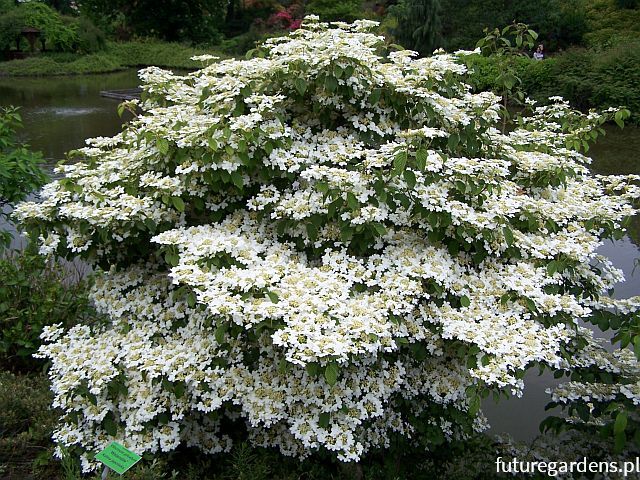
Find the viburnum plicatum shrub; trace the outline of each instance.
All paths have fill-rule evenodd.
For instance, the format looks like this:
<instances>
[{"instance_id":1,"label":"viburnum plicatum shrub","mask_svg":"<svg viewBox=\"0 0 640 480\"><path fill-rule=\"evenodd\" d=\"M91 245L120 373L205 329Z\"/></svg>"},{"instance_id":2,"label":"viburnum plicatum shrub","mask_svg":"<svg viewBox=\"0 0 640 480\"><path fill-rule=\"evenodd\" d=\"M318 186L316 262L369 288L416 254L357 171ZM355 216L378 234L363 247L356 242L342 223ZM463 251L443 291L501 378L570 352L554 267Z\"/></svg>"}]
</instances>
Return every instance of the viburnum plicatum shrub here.
<instances>
[{"instance_id":1,"label":"viburnum plicatum shrub","mask_svg":"<svg viewBox=\"0 0 640 480\"><path fill-rule=\"evenodd\" d=\"M303 457L317 450L333 452L341 461L357 461L370 450L387 448L400 438L424 448L467 437L488 427L479 409L480 400L490 392L521 395L525 370L537 364L559 371L587 368L606 371L611 383L601 394L638 405L640 398L636 359L628 348L610 355L581 322L617 307L624 313L637 311L639 301L616 302L604 295L623 275L595 251L604 239L619 235L638 194L634 177L592 176L580 151L609 118L624 119L626 110L579 114L560 101L536 109L509 133L499 132L499 98L490 93L472 94L464 82L463 53L417 58L411 50L384 54L384 39L369 32L373 21L328 25L308 17L303 27L287 37L268 40L252 59L219 61L205 56L206 68L181 76L155 68L143 70L144 94L140 113L114 138L95 138L75 154L79 162L58 167L64 177L44 187L42 203L22 203L15 211L24 226L40 239L41 253L84 258L101 271L91 297L106 320L69 329L49 328L39 355L49 359L55 405L64 411L55 441L82 454L84 469L93 469L92 454L114 439L140 453L170 451L182 444L213 453L228 450L234 438L248 438L254 445L279 447L283 454ZM569 386L557 399L585 396Z\"/></svg>"}]
</instances>

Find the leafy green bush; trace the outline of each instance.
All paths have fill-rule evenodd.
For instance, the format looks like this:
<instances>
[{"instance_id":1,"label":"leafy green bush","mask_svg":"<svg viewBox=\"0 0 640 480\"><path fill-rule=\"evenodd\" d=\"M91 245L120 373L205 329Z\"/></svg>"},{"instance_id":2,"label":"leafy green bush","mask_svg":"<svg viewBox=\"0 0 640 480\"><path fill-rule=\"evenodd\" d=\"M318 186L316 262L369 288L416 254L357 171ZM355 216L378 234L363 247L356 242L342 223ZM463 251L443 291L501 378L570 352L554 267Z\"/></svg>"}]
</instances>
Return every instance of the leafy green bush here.
<instances>
[{"instance_id":1,"label":"leafy green bush","mask_svg":"<svg viewBox=\"0 0 640 480\"><path fill-rule=\"evenodd\" d=\"M18 7L18 10L24 12L24 22L23 27L33 27L41 30L42 39L50 46L59 51L74 51L78 40L77 33L72 22L66 21L60 14L50 7L42 3L36 2L28 2Z\"/></svg>"},{"instance_id":2,"label":"leafy green bush","mask_svg":"<svg viewBox=\"0 0 640 480\"><path fill-rule=\"evenodd\" d=\"M631 39L640 39L640 10L636 9L625 9L621 8L616 4L616 0L589 0L586 5L586 9L588 28L588 33L585 34L585 42L587 46L598 48L607 47L620 43L621 44L627 43Z\"/></svg>"},{"instance_id":3,"label":"leafy green bush","mask_svg":"<svg viewBox=\"0 0 640 480\"><path fill-rule=\"evenodd\" d=\"M190 59L193 56L211 53L224 57L228 54L209 49L192 47L178 43L169 43L157 41L118 42L107 42L106 50L89 55L83 55L60 52L51 52L21 60L14 60L0 63L0 74L16 76L37 76L75 74L102 73L120 70L127 67L154 66L183 69L194 69L202 64ZM231 47L228 53L243 53L247 50L240 52ZM249 49L255 46L251 43Z\"/></svg>"},{"instance_id":4,"label":"leafy green bush","mask_svg":"<svg viewBox=\"0 0 640 480\"><path fill-rule=\"evenodd\" d=\"M77 21L77 48L80 52L87 53L94 53L105 48L106 46L106 35L86 17L80 17Z\"/></svg>"},{"instance_id":5,"label":"leafy green bush","mask_svg":"<svg viewBox=\"0 0 640 480\"><path fill-rule=\"evenodd\" d=\"M514 21L528 24L540 34L540 40L544 42L548 49L564 48L573 43L580 42L588 29L587 17L583 0L543 0L539 1L517 0L506 2L499 0L450 0L442 3L442 11L441 20L443 28L443 37L446 41L445 49L472 48L478 38L481 38L484 27L494 27L498 25L507 25Z\"/></svg>"},{"instance_id":6,"label":"leafy green bush","mask_svg":"<svg viewBox=\"0 0 640 480\"><path fill-rule=\"evenodd\" d=\"M88 283L81 276L72 263L65 266L43 257L30 245L26 250L5 255L0 261L0 277L2 281L0 288L0 366L11 369L28 370L35 368L43 363L30 357L40 346L40 335L44 326L61 323L66 327L70 327L87 318L91 311L87 295Z\"/></svg>"},{"instance_id":7,"label":"leafy green bush","mask_svg":"<svg viewBox=\"0 0 640 480\"><path fill-rule=\"evenodd\" d=\"M211 49L193 47L179 43L171 43L149 40L147 41L125 42L118 43L112 42L108 44L107 52L118 60L122 65L134 67L141 66L154 66L178 68L192 69L201 66L201 63L190 59L190 57L210 53L212 53Z\"/></svg>"},{"instance_id":8,"label":"leafy green bush","mask_svg":"<svg viewBox=\"0 0 640 480\"><path fill-rule=\"evenodd\" d=\"M58 415L56 411L51 409L52 396L46 377L39 375L15 375L8 372L0 372L0 477L5 478L33 478L32 474L38 470L42 470L43 465L36 467L38 457L43 453L50 458L52 448L51 435L55 427ZM54 478L52 475L44 478Z\"/></svg>"},{"instance_id":9,"label":"leafy green bush","mask_svg":"<svg viewBox=\"0 0 640 480\"><path fill-rule=\"evenodd\" d=\"M640 39L600 51L588 50L572 50L559 57L554 67L555 91L580 108L604 108L616 105L625 105L632 111L634 122L640 120L640 59Z\"/></svg>"},{"instance_id":10,"label":"leafy green bush","mask_svg":"<svg viewBox=\"0 0 640 480\"><path fill-rule=\"evenodd\" d=\"M312 0L306 5L305 10L307 14L314 14L319 16L322 21L352 21L359 18L363 18L362 0L345 0L341 1L331 0Z\"/></svg>"},{"instance_id":11,"label":"leafy green bush","mask_svg":"<svg viewBox=\"0 0 640 480\"><path fill-rule=\"evenodd\" d=\"M19 143L16 139L16 132L22 125L22 121L17 109L12 107L0 108L0 220L8 221L8 217L5 211L11 205L24 199L28 193L39 188L47 181L47 177L40 167L42 156L39 152L31 152L26 145ZM0 230L0 251L9 244L11 237L7 231Z\"/></svg>"},{"instance_id":12,"label":"leafy green bush","mask_svg":"<svg viewBox=\"0 0 640 480\"><path fill-rule=\"evenodd\" d=\"M16 45L16 41L19 41L19 37L24 19L24 14L16 8L15 8L0 14L0 51L8 50Z\"/></svg>"},{"instance_id":13,"label":"leafy green bush","mask_svg":"<svg viewBox=\"0 0 640 480\"><path fill-rule=\"evenodd\" d=\"M36 253L33 246L22 252L6 253L0 260L0 352L0 365L15 368L31 368L36 364L29 356L36 351L40 343L39 336L44 326L59 322L68 325L74 324L88 309L88 301L85 293L86 283L82 281L69 284L67 272L59 265L47 261ZM48 178L40 167L41 153L32 152L24 145L17 142L15 138L16 131L21 125L21 119L16 108L8 107L0 110L0 217L8 222L8 209L14 204L24 199L29 193L43 185ZM0 230L0 248L8 246L11 236L8 231Z\"/></svg>"},{"instance_id":14,"label":"leafy green bush","mask_svg":"<svg viewBox=\"0 0 640 480\"><path fill-rule=\"evenodd\" d=\"M440 0L401 0L390 9L392 15L397 18L397 26L393 31L393 35L396 40L405 47L418 52L423 55L431 55L436 48L441 46L441 26L439 20Z\"/></svg>"},{"instance_id":15,"label":"leafy green bush","mask_svg":"<svg viewBox=\"0 0 640 480\"><path fill-rule=\"evenodd\" d=\"M0 63L0 74L14 76L39 76L96 73L106 73L124 69L125 67L116 58L111 55L102 53L98 53L90 55L85 55L72 57L55 55L42 55L21 60L14 60Z\"/></svg>"},{"instance_id":16,"label":"leafy green bush","mask_svg":"<svg viewBox=\"0 0 640 480\"><path fill-rule=\"evenodd\" d=\"M638 5L638 0L616 0L616 4L621 8L628 9L635 9Z\"/></svg>"},{"instance_id":17,"label":"leafy green bush","mask_svg":"<svg viewBox=\"0 0 640 480\"><path fill-rule=\"evenodd\" d=\"M552 95L560 95L571 102L574 107L584 110L591 108L605 108L621 105L628 107L632 113L631 121L637 123L640 119L640 46L640 40L633 40L601 50L576 48L567 50L563 54L537 62L527 58L519 58L515 63L517 74L522 80L524 91L532 98L541 101ZM496 90L495 80L499 73L500 68L498 62L493 58L475 55L467 58L467 64L470 69L468 80L476 91Z\"/></svg>"},{"instance_id":18,"label":"leafy green bush","mask_svg":"<svg viewBox=\"0 0 640 480\"><path fill-rule=\"evenodd\" d=\"M541 61L535 61L527 57L518 57L514 59L514 64L517 76L522 80L523 85L523 90L531 95L536 95L546 91L547 88L554 83L556 59L552 58ZM466 63L469 69L468 82L473 86L476 91L496 90L495 80L500 73L499 64L495 58L478 55L467 56Z\"/></svg>"}]
</instances>

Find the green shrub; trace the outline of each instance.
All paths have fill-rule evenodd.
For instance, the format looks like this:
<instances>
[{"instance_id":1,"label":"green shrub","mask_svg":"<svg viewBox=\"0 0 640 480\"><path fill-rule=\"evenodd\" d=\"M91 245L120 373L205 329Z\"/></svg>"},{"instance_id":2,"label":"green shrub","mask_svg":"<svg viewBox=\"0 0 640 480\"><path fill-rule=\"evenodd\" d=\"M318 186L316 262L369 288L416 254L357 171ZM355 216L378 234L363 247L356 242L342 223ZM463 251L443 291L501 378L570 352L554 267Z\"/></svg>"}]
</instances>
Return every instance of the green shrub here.
<instances>
[{"instance_id":1,"label":"green shrub","mask_svg":"<svg viewBox=\"0 0 640 480\"><path fill-rule=\"evenodd\" d=\"M625 105L633 112L635 121L640 120L640 68L640 39L623 45L614 46L603 51L583 50L574 50L558 57L557 63L554 70L557 81L556 91L580 108L604 108L616 105Z\"/></svg>"},{"instance_id":2,"label":"green shrub","mask_svg":"<svg viewBox=\"0 0 640 480\"><path fill-rule=\"evenodd\" d=\"M569 45L581 41L588 30L587 14L583 0L544 0L533 2L529 0L514 0L507 2L500 0L451 0L441 3L442 10L441 19L446 49L472 48L481 36L484 28L510 24L515 21L525 23L538 32L547 49L565 48Z\"/></svg>"},{"instance_id":3,"label":"green shrub","mask_svg":"<svg viewBox=\"0 0 640 480\"><path fill-rule=\"evenodd\" d=\"M19 37L24 19L24 14L18 9L16 8L0 14L0 51L7 50L15 46L16 41Z\"/></svg>"},{"instance_id":4,"label":"green shrub","mask_svg":"<svg viewBox=\"0 0 640 480\"><path fill-rule=\"evenodd\" d=\"M150 40L150 41L125 42L119 43L112 42L108 44L107 52L117 59L122 65L134 67L154 65L154 66L178 68L190 69L197 68L202 66L201 62L191 60L191 56L201 55L207 53L212 53L211 49L191 47L187 45L179 43L170 43Z\"/></svg>"},{"instance_id":5,"label":"green shrub","mask_svg":"<svg viewBox=\"0 0 640 480\"><path fill-rule=\"evenodd\" d=\"M33 478L32 474L39 470L42 474L43 467L49 463L53 448L51 440L51 435L56 424L58 413L50 408L52 397L46 377L39 375L15 375L8 372L0 372L0 477L11 479ZM44 478L58 478L48 475Z\"/></svg>"},{"instance_id":6,"label":"green shrub","mask_svg":"<svg viewBox=\"0 0 640 480\"><path fill-rule=\"evenodd\" d=\"M85 17L80 17L77 21L77 48L80 52L87 53L94 53L105 48L106 46L106 37L103 31L94 25L92 21Z\"/></svg>"},{"instance_id":7,"label":"green shrub","mask_svg":"<svg viewBox=\"0 0 640 480\"><path fill-rule=\"evenodd\" d=\"M6 369L19 370L31 370L43 364L30 356L40 347L40 335L45 326L61 322L65 327L69 327L88 317L90 310L87 294L87 281L82 279L80 273L73 264L61 265L38 254L34 247L29 246L26 250L5 255L0 261L0 276L3 280L0 290L0 365Z\"/></svg>"},{"instance_id":8,"label":"green shrub","mask_svg":"<svg viewBox=\"0 0 640 480\"><path fill-rule=\"evenodd\" d=\"M591 0L586 4L586 9L588 28L589 32L585 34L585 42L588 46L598 48L627 43L631 39L636 39L640 38L640 10L636 9L623 9L618 7L615 0Z\"/></svg>"},{"instance_id":9,"label":"green shrub","mask_svg":"<svg viewBox=\"0 0 640 480\"><path fill-rule=\"evenodd\" d=\"M621 8L628 9L635 9L638 5L638 0L616 0L616 4Z\"/></svg>"},{"instance_id":10,"label":"green shrub","mask_svg":"<svg viewBox=\"0 0 640 480\"><path fill-rule=\"evenodd\" d=\"M4 444L11 437L15 438L21 435L29 435L34 441L46 443L55 423L55 417L49 409L53 396L49 390L47 380L44 376L38 375L29 376L25 375L17 375L4 371L0 373L0 440ZM2 453L0 453L0 464L4 459ZM4 450L0 446L0 451Z\"/></svg>"},{"instance_id":11,"label":"green shrub","mask_svg":"<svg viewBox=\"0 0 640 480\"><path fill-rule=\"evenodd\" d=\"M6 221L8 220L5 208L24 199L28 193L41 187L47 181L47 177L40 167L42 156L39 152L31 152L26 145L19 143L16 139L16 132L22 125L22 121L17 109L12 107L0 108L0 220ZM10 243L11 235L7 232L0 229L0 251Z\"/></svg>"},{"instance_id":12,"label":"green shrub","mask_svg":"<svg viewBox=\"0 0 640 480\"><path fill-rule=\"evenodd\" d=\"M538 94L546 90L554 81L556 60L552 58L541 61L535 61L526 57L518 57L514 59L517 76L522 79L524 91L530 94L534 93ZM466 61L469 71L468 81L476 91L492 90L496 90L495 80L499 74L499 65L495 58L476 55L468 56Z\"/></svg>"},{"instance_id":13,"label":"green shrub","mask_svg":"<svg viewBox=\"0 0 640 480\"><path fill-rule=\"evenodd\" d=\"M624 105L631 110L633 123L640 121L640 60L640 40L634 40L601 50L578 48L570 49L560 55L538 62L524 57L516 60L517 75L522 79L524 91L531 97L544 102L547 97L554 95L560 95L569 100L574 107L584 110L591 108L606 108L620 105ZM495 59L474 55L467 58L467 64L470 70L468 81L476 91L496 90L495 79L499 73L499 66Z\"/></svg>"},{"instance_id":14,"label":"green shrub","mask_svg":"<svg viewBox=\"0 0 640 480\"><path fill-rule=\"evenodd\" d=\"M41 76L75 74L104 73L120 70L124 68L120 61L111 54L103 53L98 53L89 55L49 54L32 57L22 60L14 60L0 63L0 74L14 76Z\"/></svg>"},{"instance_id":15,"label":"green shrub","mask_svg":"<svg viewBox=\"0 0 640 480\"><path fill-rule=\"evenodd\" d=\"M356 19L363 18L362 0L345 0L341 1L331 0L312 0L306 5L305 10L307 14L316 14L324 21L352 21Z\"/></svg>"},{"instance_id":16,"label":"green shrub","mask_svg":"<svg viewBox=\"0 0 640 480\"><path fill-rule=\"evenodd\" d=\"M33 2L22 4L18 9L24 12L25 18L23 26L38 28L41 32L42 38L48 45L59 51L74 51L78 40L77 33L72 21L66 20L57 12L43 3Z\"/></svg>"}]
</instances>

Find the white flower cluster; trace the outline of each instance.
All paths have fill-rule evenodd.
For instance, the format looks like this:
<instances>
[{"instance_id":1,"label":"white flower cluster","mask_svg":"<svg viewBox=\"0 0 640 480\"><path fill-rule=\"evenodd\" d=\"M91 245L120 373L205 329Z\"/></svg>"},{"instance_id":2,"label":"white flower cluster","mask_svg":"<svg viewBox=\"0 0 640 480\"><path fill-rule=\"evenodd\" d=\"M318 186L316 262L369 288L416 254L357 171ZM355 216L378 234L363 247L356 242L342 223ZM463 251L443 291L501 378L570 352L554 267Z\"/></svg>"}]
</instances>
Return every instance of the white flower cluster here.
<instances>
[{"instance_id":1,"label":"white flower cluster","mask_svg":"<svg viewBox=\"0 0 640 480\"><path fill-rule=\"evenodd\" d=\"M140 453L171 450L182 442L212 453L230 448L229 423L258 445L279 447L283 453L302 457L319 448L333 451L342 461L356 461L370 449L387 447L394 433L428 447L431 439L416 434L422 424L452 440L487 427L478 408L480 394L488 389L522 394L524 371L536 363L559 369L570 368L566 352L576 353L576 364L605 366L596 347L580 348L578 322L610 307L601 297L622 275L595 252L601 241L620 231L638 193L634 177L593 177L585 167L589 159L566 146L573 132L554 123L569 107L561 102L542 108L508 135L498 131L499 98L490 93L474 94L459 78L466 71L457 54L418 58L407 50L380 57L381 38L367 32L372 22L327 25L310 18L288 37L268 40L255 59L218 61L206 56L204 69L180 77L153 67L142 72L146 98L139 105L144 111L112 139L94 139L75 154L81 161L60 167L65 177L45 187L42 203L22 203L15 215L40 238L42 254L81 256L103 270L92 297L105 322L64 332L49 328L40 355L50 359L55 402L65 411L56 440L85 451L85 469L93 468L88 455L114 438ZM596 127L599 117L582 116L579 128ZM634 310L635 303L620 304L621 314ZM618 390L625 395L637 388L628 383Z\"/></svg>"}]
</instances>

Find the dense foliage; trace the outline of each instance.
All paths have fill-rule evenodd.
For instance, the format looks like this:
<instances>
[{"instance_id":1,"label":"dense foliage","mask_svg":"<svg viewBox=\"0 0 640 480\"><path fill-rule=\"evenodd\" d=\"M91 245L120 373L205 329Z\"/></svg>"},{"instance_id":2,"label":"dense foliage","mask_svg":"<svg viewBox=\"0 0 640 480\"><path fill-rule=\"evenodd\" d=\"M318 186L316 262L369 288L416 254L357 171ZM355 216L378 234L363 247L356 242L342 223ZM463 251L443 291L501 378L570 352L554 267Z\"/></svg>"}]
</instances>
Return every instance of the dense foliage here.
<instances>
[{"instance_id":1,"label":"dense foliage","mask_svg":"<svg viewBox=\"0 0 640 480\"><path fill-rule=\"evenodd\" d=\"M11 369L30 369L43 364L30 357L40 346L40 335L44 326L59 323L70 327L76 324L88 309L88 301L85 282L72 281L68 269L46 260L30 247L22 252L9 252L3 249L9 246L12 237L6 225L12 205L26 198L28 194L38 189L48 180L40 165L43 156L38 152L33 152L16 140L16 130L21 127L21 118L16 108L6 107L0 110L0 221L0 247L3 251L0 257L0 299L0 367Z\"/></svg>"},{"instance_id":2,"label":"dense foliage","mask_svg":"<svg viewBox=\"0 0 640 480\"><path fill-rule=\"evenodd\" d=\"M42 367L43 362L35 359L30 356L37 351L41 343L40 336L45 326L59 324L69 328L88 318L90 312L87 283L80 275L84 269L70 265L59 264L40 255L31 246L25 250L5 255L0 261L0 277L2 281L0 288L0 366L4 369L25 371Z\"/></svg>"},{"instance_id":3,"label":"dense foliage","mask_svg":"<svg viewBox=\"0 0 640 480\"><path fill-rule=\"evenodd\" d=\"M394 36L404 47L417 51L422 55L431 55L436 48L441 46L441 29L439 16L440 12L440 0L401 0L390 10L397 20L397 26L393 32Z\"/></svg>"},{"instance_id":4,"label":"dense foliage","mask_svg":"<svg viewBox=\"0 0 640 480\"><path fill-rule=\"evenodd\" d=\"M577 108L584 110L592 108L606 108L624 104L632 113L632 121L637 124L640 120L640 71L637 67L640 62L640 40L630 40L603 50L572 49L559 56L539 62L523 56L511 59L512 72L517 78L523 91L533 98L544 102L549 96L561 95ZM501 93L504 87L503 83L505 72L503 59L496 57L481 57L477 55L466 58L471 72L469 81L477 91L491 90Z\"/></svg>"},{"instance_id":5,"label":"dense foliage","mask_svg":"<svg viewBox=\"0 0 640 480\"><path fill-rule=\"evenodd\" d=\"M215 43L224 21L228 0L176 0L159 2L150 0L133 2L126 0L83 0L80 5L81 11L90 17L98 24L108 29L117 29L115 33L122 37L128 37L134 34L144 36L151 36L170 41L187 40L198 42Z\"/></svg>"},{"instance_id":6,"label":"dense foliage","mask_svg":"<svg viewBox=\"0 0 640 480\"><path fill-rule=\"evenodd\" d=\"M40 153L29 150L27 146L17 141L16 134L17 130L22 127L22 121L17 109L12 107L0 107L0 221L8 222L8 212L11 205L23 200L26 196L46 183L47 177L41 167L42 157ZM0 251L9 245L11 237L8 231L0 228Z\"/></svg>"},{"instance_id":7,"label":"dense foliage","mask_svg":"<svg viewBox=\"0 0 640 480\"><path fill-rule=\"evenodd\" d=\"M61 52L78 52L87 53L94 52L104 47L105 41L104 34L98 29L86 18L80 18L63 16L57 11L43 3L33 1L15 5L11 2L0 3L0 52L15 47L26 48L27 42L22 33L25 28L34 28L39 31L37 43L41 50L49 49Z\"/></svg>"},{"instance_id":8,"label":"dense foliage","mask_svg":"<svg viewBox=\"0 0 640 480\"><path fill-rule=\"evenodd\" d=\"M506 2L499 0L452 0L442 3L442 33L446 49L471 48L482 34L484 28L500 27L515 22L525 23L541 34L541 39L550 51L580 43L588 29L585 3L581 0L543 0L534 2L526 0L517 0Z\"/></svg>"},{"instance_id":9,"label":"dense foliage","mask_svg":"<svg viewBox=\"0 0 640 480\"><path fill-rule=\"evenodd\" d=\"M417 59L407 50L380 56L383 39L365 31L376 24L364 20L331 28L310 18L306 27L284 38L271 39L248 60L213 61L200 71L181 76L155 68L145 70L143 112L114 138L96 138L75 154L79 162L59 167L65 177L44 187L42 203L22 203L15 214L39 241L41 253L83 258L102 269L92 293L94 304L109 320L92 326L46 328L40 355L50 360L55 403L65 409L55 440L82 455L84 470L95 468L92 455L113 438L141 453L173 450L182 444L210 452L227 451L238 438L302 458L319 449L347 462L403 442L424 448L467 438L486 428L479 401L490 392L521 395L525 371L535 365L561 372L588 371L594 374L560 387L554 401L618 402L615 410L595 409L618 443L634 437L640 396L637 359L627 347L611 354L580 321L607 316L608 326L622 333L622 345L637 342L636 299L616 302L605 295L622 274L595 251L604 239L620 236L638 193L634 177L593 177L581 152L599 133L600 125L611 118L621 122L629 114L623 110L583 115L559 101L536 109L509 133L499 133L500 98L490 93L470 94L460 79L465 70L460 54Z\"/></svg>"}]
</instances>

